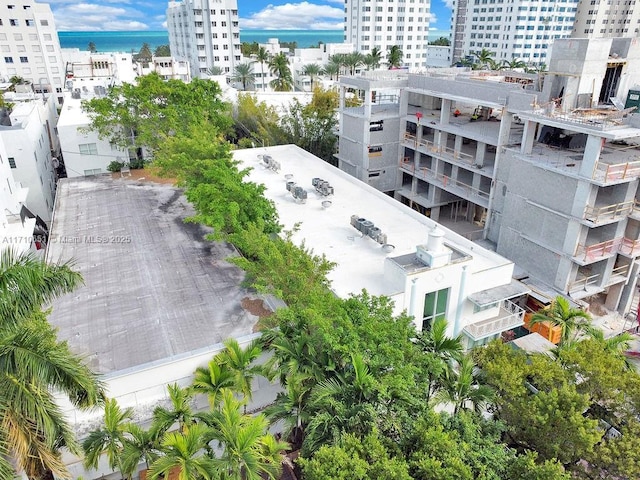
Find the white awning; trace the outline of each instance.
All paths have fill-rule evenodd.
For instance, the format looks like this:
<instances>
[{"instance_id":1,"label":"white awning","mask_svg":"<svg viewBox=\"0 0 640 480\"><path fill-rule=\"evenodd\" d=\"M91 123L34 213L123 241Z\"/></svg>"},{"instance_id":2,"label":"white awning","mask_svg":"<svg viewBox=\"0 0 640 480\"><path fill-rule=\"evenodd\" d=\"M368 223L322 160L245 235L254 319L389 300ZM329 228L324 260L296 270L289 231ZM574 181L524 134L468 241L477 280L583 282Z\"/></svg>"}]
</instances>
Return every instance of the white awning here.
<instances>
[{"instance_id":1,"label":"white awning","mask_svg":"<svg viewBox=\"0 0 640 480\"><path fill-rule=\"evenodd\" d=\"M512 279L511 283L481 291L468 296L468 299L479 307L483 307L491 305L507 299L509 299L530 293L531 289L526 285L519 281Z\"/></svg>"}]
</instances>

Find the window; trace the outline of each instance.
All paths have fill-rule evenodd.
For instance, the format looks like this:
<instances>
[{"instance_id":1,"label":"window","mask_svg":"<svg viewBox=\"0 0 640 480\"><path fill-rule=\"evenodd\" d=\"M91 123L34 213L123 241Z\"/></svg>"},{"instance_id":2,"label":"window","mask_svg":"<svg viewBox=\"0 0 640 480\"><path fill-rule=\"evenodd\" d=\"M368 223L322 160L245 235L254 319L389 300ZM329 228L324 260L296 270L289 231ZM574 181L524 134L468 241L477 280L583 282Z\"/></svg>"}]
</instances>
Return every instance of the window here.
<instances>
[{"instance_id":1,"label":"window","mask_svg":"<svg viewBox=\"0 0 640 480\"><path fill-rule=\"evenodd\" d=\"M27 26L35 26L35 20L29 19L28 19L25 21Z\"/></svg>"},{"instance_id":2,"label":"window","mask_svg":"<svg viewBox=\"0 0 640 480\"><path fill-rule=\"evenodd\" d=\"M8 160L8 162L10 166L10 168L16 168L15 158L13 157L9 157Z\"/></svg>"},{"instance_id":3,"label":"window","mask_svg":"<svg viewBox=\"0 0 640 480\"><path fill-rule=\"evenodd\" d=\"M429 330L434 320L445 319L446 313L449 289L443 289L438 291L425 294L425 300L424 305L422 330Z\"/></svg>"},{"instance_id":4,"label":"window","mask_svg":"<svg viewBox=\"0 0 640 480\"><path fill-rule=\"evenodd\" d=\"M20 62L23 63L28 63L28 57L24 56L21 56L20 58Z\"/></svg>"},{"instance_id":5,"label":"window","mask_svg":"<svg viewBox=\"0 0 640 480\"><path fill-rule=\"evenodd\" d=\"M81 155L97 155L97 144L95 143L89 143L87 144L79 144L79 151Z\"/></svg>"},{"instance_id":6,"label":"window","mask_svg":"<svg viewBox=\"0 0 640 480\"><path fill-rule=\"evenodd\" d=\"M6 63L13 63L13 58L11 57L4 57L5 64Z\"/></svg>"},{"instance_id":7,"label":"window","mask_svg":"<svg viewBox=\"0 0 640 480\"><path fill-rule=\"evenodd\" d=\"M19 24L18 20L16 19L10 19L9 21L11 26L18 26Z\"/></svg>"}]
</instances>

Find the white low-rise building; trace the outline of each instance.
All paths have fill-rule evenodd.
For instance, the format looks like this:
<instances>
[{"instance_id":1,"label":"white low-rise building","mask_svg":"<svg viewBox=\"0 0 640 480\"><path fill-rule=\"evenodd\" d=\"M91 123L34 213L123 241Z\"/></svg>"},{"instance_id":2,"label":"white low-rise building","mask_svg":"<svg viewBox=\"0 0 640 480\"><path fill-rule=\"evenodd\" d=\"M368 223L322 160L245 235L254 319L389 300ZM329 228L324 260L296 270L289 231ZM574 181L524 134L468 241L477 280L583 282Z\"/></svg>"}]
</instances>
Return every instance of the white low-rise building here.
<instances>
[{"instance_id":1,"label":"white low-rise building","mask_svg":"<svg viewBox=\"0 0 640 480\"><path fill-rule=\"evenodd\" d=\"M528 288L512 279L514 263L457 234L296 146L287 145L234 151L234 157L243 168L252 167L249 180L266 186L265 196L275 203L281 221L286 229L294 229L293 242L303 243L317 255L324 255L336 265L329 275L332 290L343 299L364 289L374 295L386 295L394 301L396 314L406 310L413 318L417 329L427 328L434 319L444 317L449 321L448 335L463 334L467 348L483 344L507 331L523 324L523 310L511 300L528 292Z\"/></svg>"},{"instance_id":2,"label":"white low-rise building","mask_svg":"<svg viewBox=\"0 0 640 480\"><path fill-rule=\"evenodd\" d=\"M87 91L76 90L72 93L65 93L65 101L60 116L57 129L67 174L69 178L107 173L107 167L111 162L116 161L124 162L129 160L128 152L110 143L108 139L100 138L97 132L88 130L90 119L82 107L82 101L93 97L94 93L87 89Z\"/></svg>"},{"instance_id":3,"label":"white low-rise building","mask_svg":"<svg viewBox=\"0 0 640 480\"><path fill-rule=\"evenodd\" d=\"M8 117L0 126L0 137L4 143L13 178L18 182L28 188L28 195L26 199L26 205L32 213L48 224L51 220L54 203L57 177L56 170L59 160L60 148L55 129L58 118L57 107L54 97L42 98L39 94L26 101L18 101L19 97L8 93L6 95L6 101L15 102L14 106Z\"/></svg>"},{"instance_id":4,"label":"white low-rise building","mask_svg":"<svg viewBox=\"0 0 640 480\"><path fill-rule=\"evenodd\" d=\"M138 75L132 54L119 52L107 53L94 53L75 48L71 49L62 49L62 53L66 66L66 75L65 86L67 90L73 88L81 88L85 86L93 88L94 85L119 85L123 83L133 83Z\"/></svg>"},{"instance_id":5,"label":"white low-rise building","mask_svg":"<svg viewBox=\"0 0 640 480\"><path fill-rule=\"evenodd\" d=\"M40 240L35 237L36 219L28 214L25 204L29 190L14 180L11 170L12 165L4 147L4 142L0 140L0 252L10 248L19 253L36 248L34 240ZM38 247L42 244L38 243Z\"/></svg>"}]
</instances>

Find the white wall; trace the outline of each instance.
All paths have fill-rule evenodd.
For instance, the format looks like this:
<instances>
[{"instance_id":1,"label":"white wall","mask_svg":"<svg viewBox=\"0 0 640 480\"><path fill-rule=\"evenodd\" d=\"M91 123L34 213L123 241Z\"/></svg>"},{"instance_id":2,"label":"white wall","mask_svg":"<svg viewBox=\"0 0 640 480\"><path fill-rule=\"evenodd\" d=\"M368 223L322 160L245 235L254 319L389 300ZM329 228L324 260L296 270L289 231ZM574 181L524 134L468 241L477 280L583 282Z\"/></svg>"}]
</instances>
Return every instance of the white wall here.
<instances>
[{"instance_id":1,"label":"white wall","mask_svg":"<svg viewBox=\"0 0 640 480\"><path fill-rule=\"evenodd\" d=\"M56 178L52 161L52 152L58 152L58 141L54 129L58 119L55 101L52 96L45 102L38 98L30 102L22 102L16 105L10 116L12 127L0 126L0 134L6 147L7 156L15 160L16 168L11 169L14 179L30 190L25 203L31 212L39 216L46 222L50 223L54 203Z\"/></svg>"},{"instance_id":2,"label":"white wall","mask_svg":"<svg viewBox=\"0 0 640 480\"><path fill-rule=\"evenodd\" d=\"M107 166L113 161L127 161L129 157L126 151L112 147L108 140L99 138L96 132L83 130L90 124L81 107L81 99L73 99L67 93L58 124L58 133L68 178L95 174L108 173ZM96 154L80 154L80 144L87 145L95 144Z\"/></svg>"}]
</instances>

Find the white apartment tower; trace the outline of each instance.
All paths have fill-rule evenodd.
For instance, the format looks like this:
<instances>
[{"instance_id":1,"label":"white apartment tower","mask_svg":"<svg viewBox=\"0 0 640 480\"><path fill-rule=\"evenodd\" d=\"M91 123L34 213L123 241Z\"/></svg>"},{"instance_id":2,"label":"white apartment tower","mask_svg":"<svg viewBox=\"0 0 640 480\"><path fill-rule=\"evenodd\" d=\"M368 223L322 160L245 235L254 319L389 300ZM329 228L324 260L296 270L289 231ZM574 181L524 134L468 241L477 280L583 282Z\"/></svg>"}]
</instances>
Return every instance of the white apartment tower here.
<instances>
[{"instance_id":1,"label":"white apartment tower","mask_svg":"<svg viewBox=\"0 0 640 480\"><path fill-rule=\"evenodd\" d=\"M426 66L430 15L430 0L345 0L345 29L344 42L353 44L356 51L367 54L376 46L380 49L383 59L390 48L395 45L399 46L403 53L404 65L410 67L422 67Z\"/></svg>"},{"instance_id":2,"label":"white apartment tower","mask_svg":"<svg viewBox=\"0 0 640 480\"><path fill-rule=\"evenodd\" d=\"M36 93L55 93L59 104L62 102L62 90L64 83L65 70L53 15L48 4L37 3L33 0L6 0L0 3L0 76L7 78L17 76L31 82Z\"/></svg>"},{"instance_id":3,"label":"white apartment tower","mask_svg":"<svg viewBox=\"0 0 640 480\"><path fill-rule=\"evenodd\" d=\"M572 37L577 38L602 38L637 37L640 31L640 7L636 7L636 0L579 0Z\"/></svg>"},{"instance_id":4,"label":"white apartment tower","mask_svg":"<svg viewBox=\"0 0 640 480\"><path fill-rule=\"evenodd\" d=\"M452 12L452 59L454 63L485 49L494 53L493 59L497 62L520 60L530 65L548 64L550 56L550 49L554 40L571 36L579 0L455 0Z\"/></svg>"},{"instance_id":5,"label":"white apartment tower","mask_svg":"<svg viewBox=\"0 0 640 480\"><path fill-rule=\"evenodd\" d=\"M225 73L232 72L241 59L239 22L237 0L183 0L185 1L170 1L167 11L167 25L172 55L178 59L185 59L189 61L192 75L204 77L211 68L218 67Z\"/></svg>"}]
</instances>

